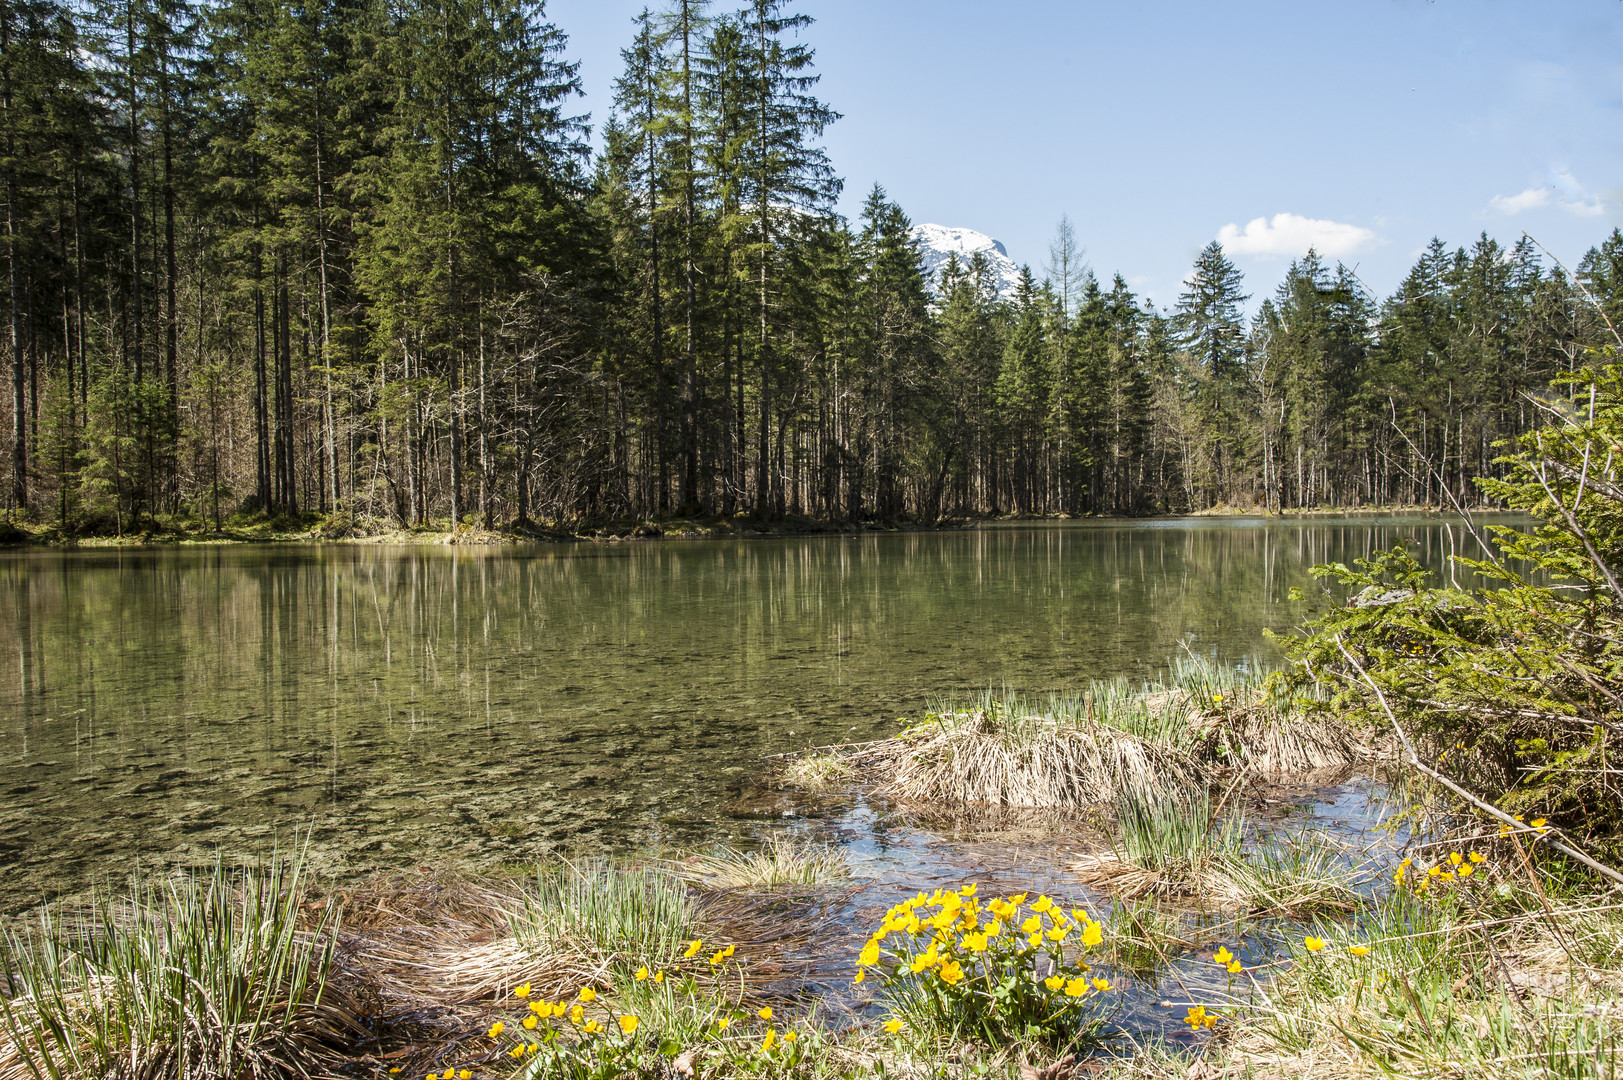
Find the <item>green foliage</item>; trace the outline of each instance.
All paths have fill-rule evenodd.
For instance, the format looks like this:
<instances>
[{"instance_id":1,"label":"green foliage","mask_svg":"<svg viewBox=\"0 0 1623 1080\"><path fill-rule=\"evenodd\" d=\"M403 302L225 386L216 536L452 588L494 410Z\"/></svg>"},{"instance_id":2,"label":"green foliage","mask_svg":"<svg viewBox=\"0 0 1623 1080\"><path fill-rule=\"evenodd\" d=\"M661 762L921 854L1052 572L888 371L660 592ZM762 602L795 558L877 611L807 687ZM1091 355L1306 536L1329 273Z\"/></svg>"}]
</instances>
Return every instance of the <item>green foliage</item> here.
<instances>
[{"instance_id":1,"label":"green foliage","mask_svg":"<svg viewBox=\"0 0 1623 1080\"><path fill-rule=\"evenodd\" d=\"M1329 707L1360 712L1374 722L1388 722L1373 689L1377 687L1401 724L1428 747L1438 764L1511 812L1547 817L1573 835L1614 856L1623 852L1623 799L1619 799L1614 753L1623 724L1623 593L1616 570L1623 558L1623 373L1609 358L1565 381L1571 397L1544 404L1547 424L1518 440L1505 479L1481 481L1491 495L1539 520L1528 532L1497 525L1490 530L1497 554L1460 561L1488 579L1488 587L1469 589L1434 587L1416 560L1400 546L1357 563L1316 568L1350 592L1351 604L1320 619L1290 649L1300 680L1336 677L1341 687Z\"/></svg>"},{"instance_id":2,"label":"green foliage","mask_svg":"<svg viewBox=\"0 0 1623 1080\"><path fill-rule=\"evenodd\" d=\"M927 284L905 213L876 186L853 222L832 212L841 183L821 141L838 114L818 96L810 18L772 0L717 14L700 0L671 0L637 19L594 161L566 35L540 4L509 0L317 0L310 3L15 0L4 8L10 108L4 111L9 330L13 420L7 504L68 520L59 531L139 532L149 518L203 515L219 530L235 507L276 515L348 512L358 521L481 523L750 514L846 521L1376 505L1477 500L1472 477L1502 475L1488 447L1531 426L1523 395L1542 392L1605 327L1574 302L1581 284L1607 313L1623 310L1622 232L1587 254L1574 277L1542 265L1530 242L1428 247L1395 295L1377 305L1347 268L1302 258L1248 327L1241 276L1218 244L1202 250L1173 318L1083 262L1084 238L1065 220L1044 277L1026 272L1014 295L994 297L974 255ZM23 421L37 399L70 402L50 435Z\"/></svg>"}]
</instances>

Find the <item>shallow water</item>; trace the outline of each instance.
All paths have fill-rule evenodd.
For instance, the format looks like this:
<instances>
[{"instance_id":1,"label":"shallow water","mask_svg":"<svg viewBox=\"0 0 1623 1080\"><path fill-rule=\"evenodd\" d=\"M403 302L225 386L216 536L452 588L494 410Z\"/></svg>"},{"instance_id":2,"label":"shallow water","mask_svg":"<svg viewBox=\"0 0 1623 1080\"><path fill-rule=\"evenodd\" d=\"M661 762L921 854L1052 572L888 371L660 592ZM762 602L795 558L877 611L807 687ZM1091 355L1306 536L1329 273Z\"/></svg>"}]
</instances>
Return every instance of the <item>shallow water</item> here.
<instances>
[{"instance_id":1,"label":"shallow water","mask_svg":"<svg viewBox=\"0 0 1623 1080\"><path fill-rule=\"evenodd\" d=\"M1065 908L1082 905L1109 928L1111 899L1083 886L1067 869L1076 857L1109 843L1083 820L1010 812L933 825L858 797L808 805L792 830L808 842L837 845L845 856L852 880L817 888L786 888L785 896L800 896L824 924L803 947L775 957L794 973L772 989L801 1000L814 1000L824 1020L839 1026L873 1019L885 1009L874 984L852 985L856 954L890 907L921 891L955 890L974 883L981 898L1025 892L1050 894ZM1182 936L1198 947L1174 951L1151 970L1130 970L1096 957L1089 960L1113 986L1104 999L1107 1035L1128 1037L1105 1044L1106 1053L1152 1036L1173 1045L1195 1046L1212 1037L1210 1031L1192 1032L1183 1019L1192 1004L1228 1012L1231 1001L1251 1001L1250 979L1264 988L1287 959L1286 940L1312 931L1299 922L1276 917L1237 918L1235 914L1189 909L1182 914ZM1339 783L1273 785L1243 800L1249 850L1308 836L1335 847L1360 892L1389 881L1389 868L1409 838L1408 829L1392 822L1382 784L1356 776ZM1250 972L1233 979L1211 956L1219 946L1228 945Z\"/></svg>"},{"instance_id":2,"label":"shallow water","mask_svg":"<svg viewBox=\"0 0 1623 1080\"><path fill-rule=\"evenodd\" d=\"M764 814L739 794L767 753L888 734L935 698L1006 684L1022 691L1074 690L1101 676L1151 677L1185 651L1230 664L1271 662L1262 628L1286 630L1315 608L1285 599L1294 585L1327 603L1306 568L1411 539L1432 566L1462 544L1461 530L1430 520L1182 520L776 539L469 548L326 546L17 551L0 554L0 911L131 869L205 857L216 844L243 851L307 829L315 870L335 874L425 864L487 868L534 859L550 849L700 844L761 829Z\"/></svg>"}]
</instances>

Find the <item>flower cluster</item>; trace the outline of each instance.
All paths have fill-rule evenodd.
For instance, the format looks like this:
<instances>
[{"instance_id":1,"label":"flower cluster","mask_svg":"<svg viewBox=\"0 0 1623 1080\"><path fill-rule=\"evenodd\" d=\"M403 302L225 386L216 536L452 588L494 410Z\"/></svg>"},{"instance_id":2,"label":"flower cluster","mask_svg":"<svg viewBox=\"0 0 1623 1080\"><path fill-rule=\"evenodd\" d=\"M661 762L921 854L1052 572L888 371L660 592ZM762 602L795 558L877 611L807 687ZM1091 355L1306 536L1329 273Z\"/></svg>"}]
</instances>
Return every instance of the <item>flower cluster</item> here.
<instances>
[{"instance_id":1,"label":"flower cluster","mask_svg":"<svg viewBox=\"0 0 1623 1080\"><path fill-rule=\"evenodd\" d=\"M547 1063L530 1065L530 1075L554 1075L592 1080L640 1071L640 1054L651 1047L668 1056L678 1053L696 1036L729 1058L768 1056L792 1064L800 1058L799 1033L770 1026L774 1013L768 1005L754 1014L767 1024L763 1033L749 1022L733 1027L734 1020L749 1020L740 1003L722 992L722 977L736 952L735 944L712 950L707 963L685 964L704 952L703 941L694 939L670 971L639 966L622 988L585 986L569 997L549 1001L536 995L528 982L515 988L512 994L527 1007L516 1024L498 1020L486 1035L516 1061L551 1056ZM646 1024L637 1010L612 1006L606 997L618 1004L640 1001L654 1011L649 1016L684 1017L702 1029L681 1034L658 1031L659 1019ZM428 1080L458 1080L454 1077L432 1077Z\"/></svg>"},{"instance_id":2,"label":"flower cluster","mask_svg":"<svg viewBox=\"0 0 1623 1080\"><path fill-rule=\"evenodd\" d=\"M1192 1031L1198 1031L1212 1028L1217 1022L1224 1018L1218 1013L1209 1011L1203 1006L1198 1005L1188 1009L1184 1021L1190 1025Z\"/></svg>"},{"instance_id":3,"label":"flower cluster","mask_svg":"<svg viewBox=\"0 0 1623 1080\"><path fill-rule=\"evenodd\" d=\"M1415 879L1413 887L1416 895L1424 895L1435 886L1445 886L1449 883L1465 881L1482 869L1488 861L1486 856L1479 852L1461 852L1455 851L1426 868L1416 868L1412 858L1407 857L1400 863L1393 876L1394 883L1400 887L1409 882L1412 875Z\"/></svg>"},{"instance_id":4,"label":"flower cluster","mask_svg":"<svg viewBox=\"0 0 1623 1080\"><path fill-rule=\"evenodd\" d=\"M1515 821L1522 823L1529 829L1539 833L1551 831L1546 818L1536 818L1528 823L1522 815L1515 815ZM1500 837L1506 836L1517 830L1508 825L1501 825L1499 832Z\"/></svg>"},{"instance_id":5,"label":"flower cluster","mask_svg":"<svg viewBox=\"0 0 1623 1080\"><path fill-rule=\"evenodd\" d=\"M1012 1038L1038 1038L1053 1042L1088 1032L1099 1023L1094 1001L1111 988L1107 979L1093 976L1081 954L1103 942L1103 928L1085 911L1073 908L1069 913L1045 894L1027 904L1028 893L991 899L982 905L975 884L956 891L922 892L892 908L858 955L857 982L863 982L872 968L894 998L996 1044ZM901 1020L893 1018L885 1026L892 1034L901 1031Z\"/></svg>"}]
</instances>

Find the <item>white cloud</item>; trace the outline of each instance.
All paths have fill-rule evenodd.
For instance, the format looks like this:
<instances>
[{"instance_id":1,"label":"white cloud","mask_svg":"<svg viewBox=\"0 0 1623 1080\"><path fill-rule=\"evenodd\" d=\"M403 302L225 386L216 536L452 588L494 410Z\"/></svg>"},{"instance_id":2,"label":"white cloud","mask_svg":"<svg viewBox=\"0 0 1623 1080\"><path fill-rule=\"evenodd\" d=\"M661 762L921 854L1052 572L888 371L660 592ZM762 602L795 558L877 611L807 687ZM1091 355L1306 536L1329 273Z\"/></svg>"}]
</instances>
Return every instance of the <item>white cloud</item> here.
<instances>
[{"instance_id":1,"label":"white cloud","mask_svg":"<svg viewBox=\"0 0 1623 1080\"><path fill-rule=\"evenodd\" d=\"M1304 255L1310 247L1328 258L1339 258L1366 249L1377 240L1376 234L1370 229L1324 219L1313 219L1283 211L1270 219L1258 217L1246 224L1243 230L1236 224L1227 224L1218 231L1217 239L1229 253L1273 257L1294 257Z\"/></svg>"},{"instance_id":2,"label":"white cloud","mask_svg":"<svg viewBox=\"0 0 1623 1080\"><path fill-rule=\"evenodd\" d=\"M1558 202L1562 209L1577 216L1590 217L1603 215L1605 208L1601 198L1589 192L1573 175L1570 171L1560 171L1556 176L1559 186L1564 190Z\"/></svg>"},{"instance_id":3,"label":"white cloud","mask_svg":"<svg viewBox=\"0 0 1623 1080\"><path fill-rule=\"evenodd\" d=\"M1496 195L1490 201L1490 206L1501 213L1508 215L1514 215L1526 210L1546 206L1549 201L1549 189L1545 187L1530 187L1518 194L1510 196Z\"/></svg>"},{"instance_id":4,"label":"white cloud","mask_svg":"<svg viewBox=\"0 0 1623 1080\"><path fill-rule=\"evenodd\" d=\"M1601 197L1588 191L1568 170L1553 171L1554 184L1540 187L1530 187L1515 195L1493 197L1488 204L1491 210L1510 216L1529 210L1547 207L1553 204L1568 213L1582 217L1600 216L1605 213L1605 202Z\"/></svg>"}]
</instances>

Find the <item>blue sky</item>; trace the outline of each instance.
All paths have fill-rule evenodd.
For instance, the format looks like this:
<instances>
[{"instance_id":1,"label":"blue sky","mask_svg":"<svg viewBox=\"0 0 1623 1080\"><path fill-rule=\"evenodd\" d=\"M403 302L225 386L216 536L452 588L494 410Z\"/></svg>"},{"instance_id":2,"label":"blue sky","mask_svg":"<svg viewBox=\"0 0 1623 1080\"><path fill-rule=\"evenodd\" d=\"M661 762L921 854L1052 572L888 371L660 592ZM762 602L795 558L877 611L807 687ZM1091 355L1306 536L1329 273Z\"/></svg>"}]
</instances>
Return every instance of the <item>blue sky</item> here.
<instances>
[{"instance_id":1,"label":"blue sky","mask_svg":"<svg viewBox=\"0 0 1623 1080\"><path fill-rule=\"evenodd\" d=\"M973 228L1002 240L1012 257L1040 271L1057 220L1068 214L1094 270L1105 279L1117 271L1158 303L1171 304L1198 249L1218 237L1243 271L1255 302L1275 288L1289 262L1310 244L1352 266L1382 296L1396 286L1433 234L1455 247L1485 232L1509 245L1525 229L1569 265L1623 222L1623 0L1282 2L972 3L955 0L806 0L789 8L817 19L803 36L816 49L821 98L844 115L824 140L846 187L841 210L851 216L876 180L914 221ZM549 0L547 16L570 35L596 128L600 128L640 0Z\"/></svg>"}]
</instances>

